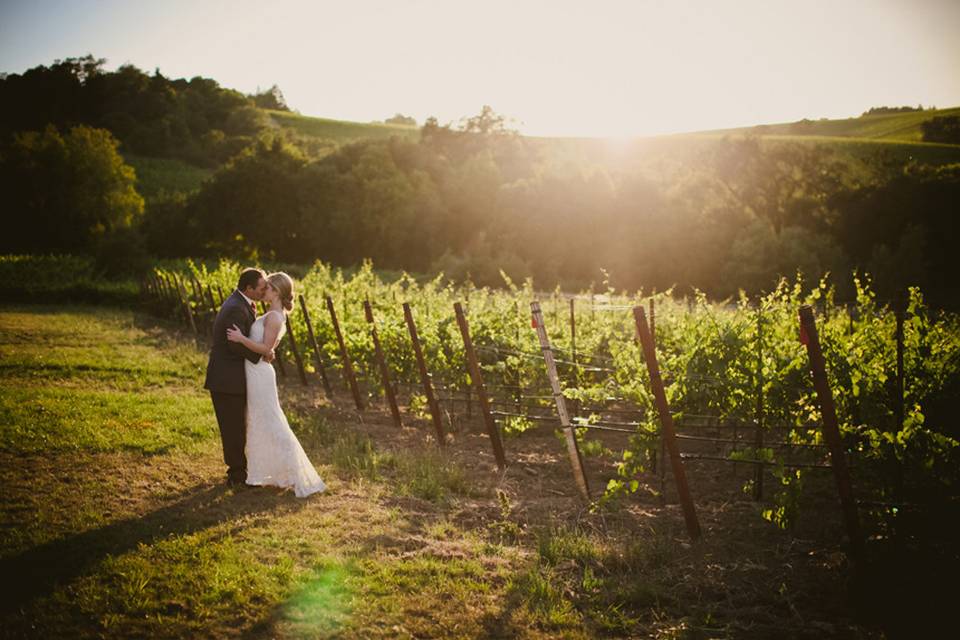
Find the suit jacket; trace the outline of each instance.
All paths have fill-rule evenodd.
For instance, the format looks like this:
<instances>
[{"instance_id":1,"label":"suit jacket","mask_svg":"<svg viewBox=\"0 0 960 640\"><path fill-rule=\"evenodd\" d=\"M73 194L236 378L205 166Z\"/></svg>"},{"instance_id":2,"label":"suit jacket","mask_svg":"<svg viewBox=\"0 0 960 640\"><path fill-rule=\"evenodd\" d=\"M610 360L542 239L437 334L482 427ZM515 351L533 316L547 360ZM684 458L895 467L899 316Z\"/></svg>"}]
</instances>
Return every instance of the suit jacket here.
<instances>
[{"instance_id":1,"label":"suit jacket","mask_svg":"<svg viewBox=\"0 0 960 640\"><path fill-rule=\"evenodd\" d=\"M236 324L247 336L255 319L255 313L238 291L234 291L223 303L214 322L212 347L209 356L204 387L213 392L233 394L246 394L246 385L244 360L258 363L262 356L250 350L240 343L228 341L226 334L227 330Z\"/></svg>"}]
</instances>

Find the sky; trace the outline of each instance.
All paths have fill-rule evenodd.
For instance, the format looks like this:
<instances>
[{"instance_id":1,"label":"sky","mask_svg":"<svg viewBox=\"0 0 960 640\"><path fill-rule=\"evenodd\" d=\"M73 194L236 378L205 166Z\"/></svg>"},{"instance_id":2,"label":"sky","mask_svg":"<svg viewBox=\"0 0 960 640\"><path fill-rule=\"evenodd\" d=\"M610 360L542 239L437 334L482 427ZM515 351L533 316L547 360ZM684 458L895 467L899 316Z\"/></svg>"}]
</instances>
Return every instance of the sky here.
<instances>
[{"instance_id":1,"label":"sky","mask_svg":"<svg viewBox=\"0 0 960 640\"><path fill-rule=\"evenodd\" d=\"M127 63L174 78L204 76L248 94L278 84L291 108L307 115L362 122L381 121L399 112L422 121L432 115L442 124L477 114L485 104L512 120L517 129L529 135L629 137L811 119L854 117L876 105L960 106L960 0L742 0L738 1L596 0L580 2L528 0L465 2L459 0L231 1L0 0L0 72L15 73L59 59L89 54L106 59L108 70Z\"/></svg>"}]
</instances>

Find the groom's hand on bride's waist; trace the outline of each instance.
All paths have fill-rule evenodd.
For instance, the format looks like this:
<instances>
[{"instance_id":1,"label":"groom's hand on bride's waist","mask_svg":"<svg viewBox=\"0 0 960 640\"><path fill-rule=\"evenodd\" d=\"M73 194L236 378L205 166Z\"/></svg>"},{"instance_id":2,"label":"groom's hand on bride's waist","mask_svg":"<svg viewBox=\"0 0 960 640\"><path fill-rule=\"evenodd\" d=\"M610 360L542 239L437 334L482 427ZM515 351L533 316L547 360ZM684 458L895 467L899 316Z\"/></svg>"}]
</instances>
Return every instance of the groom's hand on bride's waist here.
<instances>
[{"instance_id":1,"label":"groom's hand on bride's waist","mask_svg":"<svg viewBox=\"0 0 960 640\"><path fill-rule=\"evenodd\" d=\"M268 363L272 363L274 361L275 357L275 351L271 349L267 354L263 356L263 360Z\"/></svg>"}]
</instances>

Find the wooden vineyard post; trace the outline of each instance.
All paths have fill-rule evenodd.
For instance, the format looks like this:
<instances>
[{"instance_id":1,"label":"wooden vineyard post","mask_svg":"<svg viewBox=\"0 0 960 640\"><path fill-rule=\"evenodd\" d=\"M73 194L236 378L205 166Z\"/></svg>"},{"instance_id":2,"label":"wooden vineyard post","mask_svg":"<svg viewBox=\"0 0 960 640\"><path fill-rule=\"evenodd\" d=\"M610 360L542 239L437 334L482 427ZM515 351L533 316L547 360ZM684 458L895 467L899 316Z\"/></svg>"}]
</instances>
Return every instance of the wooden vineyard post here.
<instances>
[{"instance_id":1,"label":"wooden vineyard post","mask_svg":"<svg viewBox=\"0 0 960 640\"><path fill-rule=\"evenodd\" d=\"M571 297L569 301L570 311L570 321L572 376L573 386L579 388L579 372L577 362L576 335L575 302L575 298ZM573 402L573 410L575 416L579 413L579 401L575 399Z\"/></svg>"},{"instance_id":2,"label":"wooden vineyard post","mask_svg":"<svg viewBox=\"0 0 960 640\"><path fill-rule=\"evenodd\" d=\"M159 286L162 314L167 315L174 302L173 296L168 284L164 276L158 275L157 280Z\"/></svg>"},{"instance_id":3,"label":"wooden vineyard post","mask_svg":"<svg viewBox=\"0 0 960 640\"><path fill-rule=\"evenodd\" d=\"M164 309L167 302L167 294L160 276L158 273L154 272L152 276L155 282L155 287L157 294L157 303L158 301L157 309L160 310Z\"/></svg>"},{"instance_id":4,"label":"wooden vineyard post","mask_svg":"<svg viewBox=\"0 0 960 640\"><path fill-rule=\"evenodd\" d=\"M211 341L213 338L213 328L215 324L216 318L218 314L218 308L216 304L214 299L212 290L209 284L208 286L207 284L206 291L211 312L210 329Z\"/></svg>"},{"instance_id":5,"label":"wooden vineyard post","mask_svg":"<svg viewBox=\"0 0 960 640\"><path fill-rule=\"evenodd\" d=\"M655 301L652 296L649 300L649 323L650 333L651 339L654 345L656 345L656 324L655 305Z\"/></svg>"},{"instance_id":6,"label":"wooden vineyard post","mask_svg":"<svg viewBox=\"0 0 960 640\"><path fill-rule=\"evenodd\" d=\"M169 289L171 293L171 303L178 304L182 297L178 289L177 280L176 276L173 273L166 275ZM182 305L180 305L181 310L178 314L182 313Z\"/></svg>"},{"instance_id":7,"label":"wooden vineyard post","mask_svg":"<svg viewBox=\"0 0 960 640\"><path fill-rule=\"evenodd\" d=\"M173 278L165 274L162 281L165 285L166 294L169 304L169 308L177 310L173 313L176 318L180 318L182 315L182 305L179 301L181 296L175 290L173 284Z\"/></svg>"},{"instance_id":8,"label":"wooden vineyard post","mask_svg":"<svg viewBox=\"0 0 960 640\"><path fill-rule=\"evenodd\" d=\"M896 334L895 332L896 346L896 393L897 395L895 400L896 420L895 430L900 431L903 427L905 411L904 406L904 321L906 300L896 300L895 305Z\"/></svg>"},{"instance_id":9,"label":"wooden vineyard post","mask_svg":"<svg viewBox=\"0 0 960 640\"><path fill-rule=\"evenodd\" d=\"M457 321L464 342L465 352L468 363L471 380L471 387L476 389L479 404L483 415L484 421L498 467L502 472L506 466L505 456L499 430L492 416L479 365L470 336L468 323L461 305L458 301L454 306Z\"/></svg>"},{"instance_id":10,"label":"wooden vineyard post","mask_svg":"<svg viewBox=\"0 0 960 640\"><path fill-rule=\"evenodd\" d=\"M191 270L190 275L190 279L191 287L195 296L199 296L199 292L201 289L195 274Z\"/></svg>"},{"instance_id":11,"label":"wooden vineyard post","mask_svg":"<svg viewBox=\"0 0 960 640\"><path fill-rule=\"evenodd\" d=\"M218 307L215 301L212 290L211 286L207 284L206 291L207 297L211 310L214 314L218 314Z\"/></svg>"},{"instance_id":12,"label":"wooden vineyard post","mask_svg":"<svg viewBox=\"0 0 960 640\"><path fill-rule=\"evenodd\" d=\"M515 385L514 395L515 407L517 413L522 413L523 393L521 366L519 359L515 371L514 379ZM526 320L525 314L521 314L520 300L515 301L517 317L521 321L517 323L515 338L515 343L518 349L521 349L522 339L521 327L522 322Z\"/></svg>"},{"instance_id":13,"label":"wooden vineyard post","mask_svg":"<svg viewBox=\"0 0 960 640\"><path fill-rule=\"evenodd\" d=\"M197 279L195 274L191 271L190 275L191 277L191 286L194 292L194 294L198 302L197 307L199 316L200 303L203 301L203 291L202 287Z\"/></svg>"},{"instance_id":14,"label":"wooden vineyard post","mask_svg":"<svg viewBox=\"0 0 960 640\"><path fill-rule=\"evenodd\" d=\"M762 308L758 303L757 314L757 353L756 376L756 411L755 456L759 458L761 450L764 445L764 405L763 380L762 319ZM761 501L763 496L764 465L758 462L754 467L754 476L753 497L754 501Z\"/></svg>"},{"instance_id":15,"label":"wooden vineyard post","mask_svg":"<svg viewBox=\"0 0 960 640\"><path fill-rule=\"evenodd\" d=\"M197 296L197 282L194 278L192 273L190 274L190 278L188 281L187 276L183 276L183 291L186 295L189 302L191 294L195 299ZM187 289L187 284L189 284L191 288Z\"/></svg>"},{"instance_id":16,"label":"wooden vineyard post","mask_svg":"<svg viewBox=\"0 0 960 640\"><path fill-rule=\"evenodd\" d=\"M305 372L302 359L298 347L290 320L289 315L285 314L286 329L290 344L298 370L299 376L302 384L306 386L308 383Z\"/></svg>"},{"instance_id":17,"label":"wooden vineyard post","mask_svg":"<svg viewBox=\"0 0 960 640\"><path fill-rule=\"evenodd\" d=\"M807 348L813 380L823 419L823 431L831 456L831 464L837 485L845 523L852 550L851 557L858 566L862 558L863 542L860 530L856 504L854 500L851 483L841 440L834 402L825 371L825 364L811 306L805 305L800 308L800 340Z\"/></svg>"},{"instance_id":18,"label":"wooden vineyard post","mask_svg":"<svg viewBox=\"0 0 960 640\"><path fill-rule=\"evenodd\" d=\"M221 307L224 303L226 299L222 289L218 284L217 287L219 298L219 303Z\"/></svg>"},{"instance_id":19,"label":"wooden vineyard post","mask_svg":"<svg viewBox=\"0 0 960 640\"><path fill-rule=\"evenodd\" d=\"M553 395L560 420L575 481L584 499L589 502L591 498L588 484L574 429L571 425L565 402L560 385L552 349L545 328L543 315L538 301L532 301L531 306L533 320L539 340L552 390Z\"/></svg>"},{"instance_id":20,"label":"wooden vineyard post","mask_svg":"<svg viewBox=\"0 0 960 640\"><path fill-rule=\"evenodd\" d=\"M908 302L908 294L904 292L903 297L899 297L895 303L896 331L895 335L896 345L896 396L895 400L896 422L893 433L898 433L903 429L905 416L904 395L905 390L904 375L904 323L906 310ZM899 458L896 463L894 475L894 494L897 500L902 499L904 479L903 465Z\"/></svg>"},{"instance_id":21,"label":"wooden vineyard post","mask_svg":"<svg viewBox=\"0 0 960 640\"><path fill-rule=\"evenodd\" d=\"M659 483L659 497L661 506L665 506L666 466L666 448L662 430L661 429L658 440L658 455L656 452L654 466L658 473ZM649 308L649 319L651 339L655 349L656 341L656 331L655 302L653 296L648 300ZM657 466L658 460L660 465Z\"/></svg>"},{"instance_id":22,"label":"wooden vineyard post","mask_svg":"<svg viewBox=\"0 0 960 640\"><path fill-rule=\"evenodd\" d=\"M158 286L159 296L161 304L160 308L165 315L171 302L170 298L170 294L162 275L158 274L155 274Z\"/></svg>"},{"instance_id":23,"label":"wooden vineyard post","mask_svg":"<svg viewBox=\"0 0 960 640\"><path fill-rule=\"evenodd\" d=\"M151 312L156 307L159 296L159 289L158 291L155 275L151 274L147 276L147 290L149 294L149 301L151 305Z\"/></svg>"},{"instance_id":24,"label":"wooden vineyard post","mask_svg":"<svg viewBox=\"0 0 960 640\"><path fill-rule=\"evenodd\" d=\"M155 301L159 298L160 293L159 288L159 283L155 273L151 272L148 277L150 285L150 290L153 297Z\"/></svg>"},{"instance_id":25,"label":"wooden vineyard post","mask_svg":"<svg viewBox=\"0 0 960 640\"><path fill-rule=\"evenodd\" d=\"M429 373L427 369L417 330L409 303L404 302L402 306L405 319L412 342L420 376L436 432L438 442L443 447L446 443L439 405L434 395Z\"/></svg>"},{"instance_id":26,"label":"wooden vineyard post","mask_svg":"<svg viewBox=\"0 0 960 640\"><path fill-rule=\"evenodd\" d=\"M687 481L683 464L678 445L673 421L667 401L656 355L653 339L648 327L643 307L637 306L633 308L637 333L640 339L660 419L663 437L665 441L680 499L688 534L694 540L700 539L702 534Z\"/></svg>"},{"instance_id":27,"label":"wooden vineyard post","mask_svg":"<svg viewBox=\"0 0 960 640\"><path fill-rule=\"evenodd\" d=\"M150 277L153 283L154 296L157 302L162 301L162 289L160 285L159 277L157 276L156 272L151 272Z\"/></svg>"},{"instance_id":28,"label":"wooden vineyard post","mask_svg":"<svg viewBox=\"0 0 960 640\"><path fill-rule=\"evenodd\" d=\"M365 300L363 304L367 322L370 326L370 330L374 345L375 355L381 375L381 380L394 422L399 429L403 427L393 387L389 376L389 372L386 361L378 335L375 321L369 300Z\"/></svg>"},{"instance_id":29,"label":"wooden vineyard post","mask_svg":"<svg viewBox=\"0 0 960 640\"><path fill-rule=\"evenodd\" d=\"M213 323L207 306L203 287L197 280L195 275L191 273L192 285L196 299L196 320L203 328L202 333L212 341L213 333Z\"/></svg>"},{"instance_id":30,"label":"wooden vineyard post","mask_svg":"<svg viewBox=\"0 0 960 640\"><path fill-rule=\"evenodd\" d=\"M186 292L179 278L175 276L175 280L177 288L177 294L181 305L190 326L194 333L195 337L199 335L190 307L186 294Z\"/></svg>"},{"instance_id":31,"label":"wooden vineyard post","mask_svg":"<svg viewBox=\"0 0 960 640\"><path fill-rule=\"evenodd\" d=\"M345 376L347 380L349 390L351 391L358 411L362 411L364 407L346 345L337 318L333 301L330 296L325 296L326 303L336 335L341 355Z\"/></svg>"},{"instance_id":32,"label":"wooden vineyard post","mask_svg":"<svg viewBox=\"0 0 960 640\"><path fill-rule=\"evenodd\" d=\"M205 326L204 317L201 304L202 300L202 289L192 271L190 273L190 291L192 291L196 304L190 304L190 293L184 288L188 300L188 304L194 313L195 322L198 326L198 336L201 334L200 327ZM206 330L202 333L207 334ZM209 333L212 337L212 332Z\"/></svg>"},{"instance_id":33,"label":"wooden vineyard post","mask_svg":"<svg viewBox=\"0 0 960 640\"><path fill-rule=\"evenodd\" d=\"M299 302L303 313L308 335L308 339L312 348L325 392L329 399L333 400L333 392L324 367L319 346L316 340L308 310L302 293L299 297Z\"/></svg>"}]
</instances>

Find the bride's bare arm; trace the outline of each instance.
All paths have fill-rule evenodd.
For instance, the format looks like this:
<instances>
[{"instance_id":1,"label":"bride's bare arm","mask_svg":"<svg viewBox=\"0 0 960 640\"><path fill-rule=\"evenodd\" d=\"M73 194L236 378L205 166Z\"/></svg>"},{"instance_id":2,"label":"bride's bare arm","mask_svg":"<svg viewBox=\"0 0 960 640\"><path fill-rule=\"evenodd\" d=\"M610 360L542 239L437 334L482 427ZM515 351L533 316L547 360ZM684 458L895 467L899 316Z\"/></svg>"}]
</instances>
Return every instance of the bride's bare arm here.
<instances>
[{"instance_id":1,"label":"bride's bare arm","mask_svg":"<svg viewBox=\"0 0 960 640\"><path fill-rule=\"evenodd\" d=\"M282 326L283 320L276 314L271 313L266 316L264 331L263 342L257 342L244 335L240 329L235 325L231 328L227 330L227 340L234 342L239 342L252 351L264 355L268 355L273 351L277 344L280 330Z\"/></svg>"}]
</instances>

